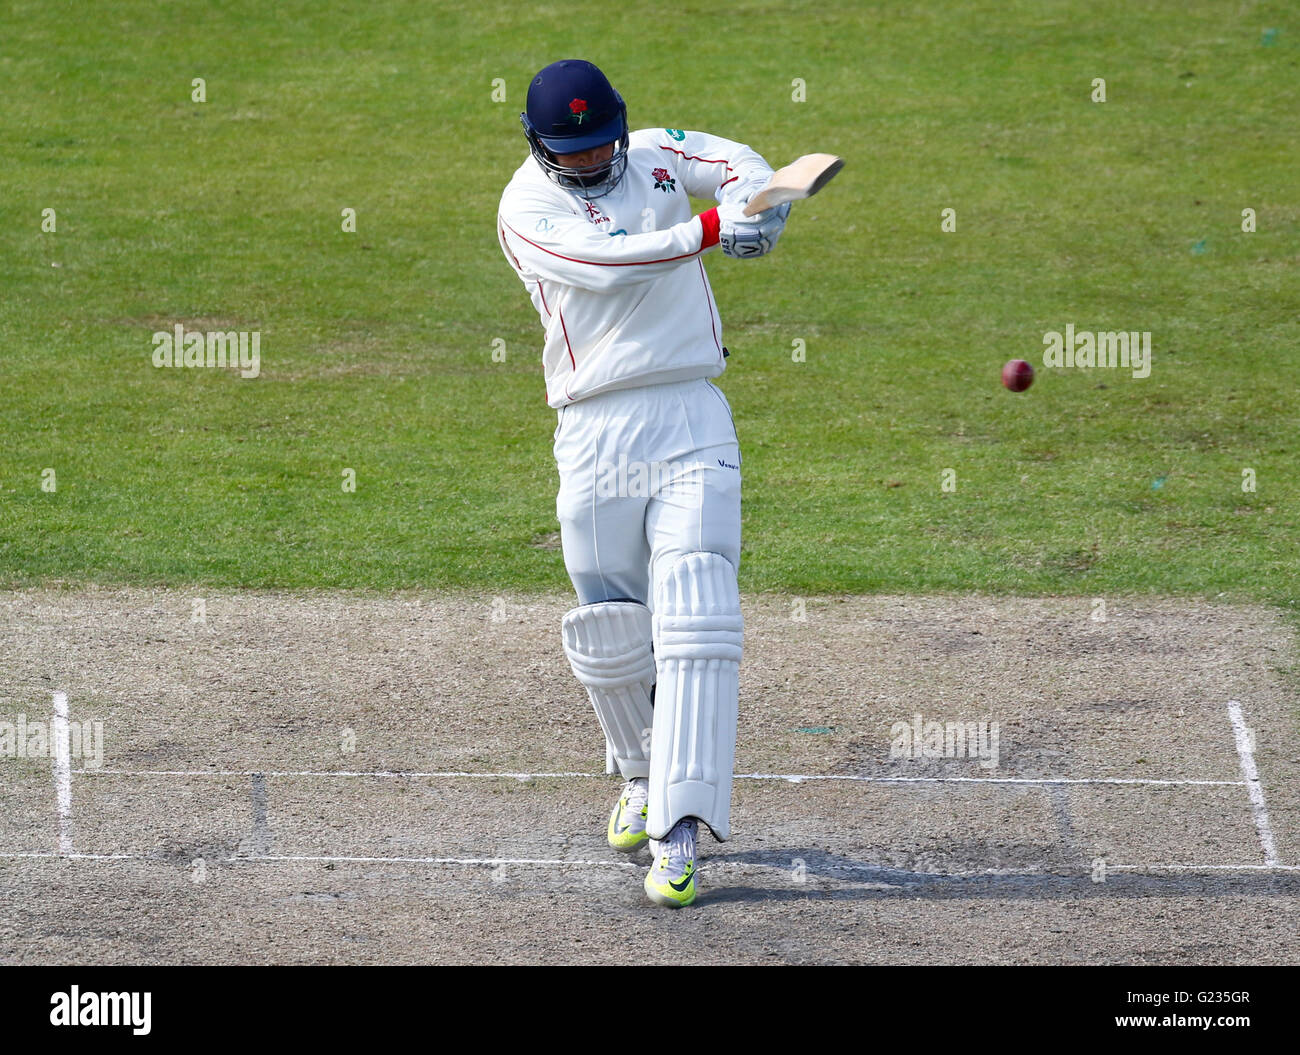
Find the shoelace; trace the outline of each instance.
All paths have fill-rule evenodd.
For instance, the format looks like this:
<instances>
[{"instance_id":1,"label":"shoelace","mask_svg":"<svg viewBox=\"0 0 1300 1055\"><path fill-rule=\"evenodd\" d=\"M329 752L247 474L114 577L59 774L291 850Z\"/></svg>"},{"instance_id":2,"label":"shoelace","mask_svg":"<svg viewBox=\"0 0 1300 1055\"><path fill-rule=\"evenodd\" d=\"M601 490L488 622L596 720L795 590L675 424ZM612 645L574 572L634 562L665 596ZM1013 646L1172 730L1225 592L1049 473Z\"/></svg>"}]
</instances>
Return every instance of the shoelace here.
<instances>
[{"instance_id":1,"label":"shoelace","mask_svg":"<svg viewBox=\"0 0 1300 1055\"><path fill-rule=\"evenodd\" d=\"M670 832L664 853L671 861L681 862L683 870L686 861L694 857L694 847L697 831L697 822L693 819L689 819L679 822Z\"/></svg>"},{"instance_id":2,"label":"shoelace","mask_svg":"<svg viewBox=\"0 0 1300 1055\"><path fill-rule=\"evenodd\" d=\"M635 778L624 785L623 796L627 801L629 809L637 812L648 804L648 782L643 778Z\"/></svg>"}]
</instances>

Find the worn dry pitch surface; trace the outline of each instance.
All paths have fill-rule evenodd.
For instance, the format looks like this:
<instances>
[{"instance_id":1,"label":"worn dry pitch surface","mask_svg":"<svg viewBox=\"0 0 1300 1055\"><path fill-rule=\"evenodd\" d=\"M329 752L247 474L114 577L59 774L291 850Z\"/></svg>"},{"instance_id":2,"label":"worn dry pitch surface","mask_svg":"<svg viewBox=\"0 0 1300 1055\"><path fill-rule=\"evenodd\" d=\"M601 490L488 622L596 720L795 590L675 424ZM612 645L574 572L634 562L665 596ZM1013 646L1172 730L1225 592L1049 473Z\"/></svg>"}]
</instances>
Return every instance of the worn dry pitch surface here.
<instances>
[{"instance_id":1,"label":"worn dry pitch surface","mask_svg":"<svg viewBox=\"0 0 1300 1055\"><path fill-rule=\"evenodd\" d=\"M0 594L0 720L15 728L0 768L0 963L636 962L1149 963L1300 962L1300 703L1285 671L1297 653L1293 632L1269 609L1184 601L1112 600L1104 614L1089 599L851 598L749 597L732 841L702 840L700 902L680 913L650 906L640 890L647 857L629 860L606 848L603 826L619 784L603 774L603 738L557 644L566 598L205 594L140 590L37 591ZM891 758L891 725L928 720L998 722L997 767L969 758ZM36 722L60 731L63 706L71 723L103 722L103 763L89 749L42 753Z\"/></svg>"}]
</instances>

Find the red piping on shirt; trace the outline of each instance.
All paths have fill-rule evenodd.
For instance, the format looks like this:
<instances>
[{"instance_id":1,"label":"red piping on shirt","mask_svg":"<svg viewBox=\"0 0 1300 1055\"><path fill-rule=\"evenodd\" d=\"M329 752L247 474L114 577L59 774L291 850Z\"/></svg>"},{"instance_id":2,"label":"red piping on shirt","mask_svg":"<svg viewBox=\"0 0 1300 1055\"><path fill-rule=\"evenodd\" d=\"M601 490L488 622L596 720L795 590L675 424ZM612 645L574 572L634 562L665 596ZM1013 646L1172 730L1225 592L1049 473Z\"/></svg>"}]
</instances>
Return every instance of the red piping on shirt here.
<instances>
[{"instance_id":1,"label":"red piping on shirt","mask_svg":"<svg viewBox=\"0 0 1300 1055\"><path fill-rule=\"evenodd\" d=\"M697 156L687 156L682 151L666 146L661 146L660 148L680 155L685 161L696 160L708 163L724 163L730 170L731 167L726 159L707 159Z\"/></svg>"},{"instance_id":2,"label":"red piping on shirt","mask_svg":"<svg viewBox=\"0 0 1300 1055\"><path fill-rule=\"evenodd\" d=\"M682 151L669 147L660 145L660 149L667 150L680 155L685 161L696 160L706 163L721 163L727 166L727 172L735 172L726 159L707 159L697 156L687 156ZM738 175L734 175L719 185L718 190L739 179Z\"/></svg>"},{"instance_id":3,"label":"red piping on shirt","mask_svg":"<svg viewBox=\"0 0 1300 1055\"><path fill-rule=\"evenodd\" d=\"M615 267L628 266L642 266L690 258L696 256L703 248L673 257L645 261L611 262L596 261L567 256L553 251L525 237L507 224L509 230L524 241L543 252L561 259L586 265Z\"/></svg>"},{"instance_id":4,"label":"red piping on shirt","mask_svg":"<svg viewBox=\"0 0 1300 1055\"><path fill-rule=\"evenodd\" d=\"M576 373L576 363L567 334L567 329L563 319L562 310L557 307L558 315L560 320L565 341L571 363L572 368Z\"/></svg>"},{"instance_id":5,"label":"red piping on shirt","mask_svg":"<svg viewBox=\"0 0 1300 1055\"><path fill-rule=\"evenodd\" d=\"M562 313L562 309L557 305L557 313L560 320L573 372L565 385L564 391L567 398L572 402L572 398L569 391L569 385L576 373L576 363L567 334L567 328L565 325Z\"/></svg>"},{"instance_id":6,"label":"red piping on shirt","mask_svg":"<svg viewBox=\"0 0 1300 1055\"><path fill-rule=\"evenodd\" d=\"M517 258L510 250L505 241L505 237L502 223L499 219L498 227L499 235L504 246L515 266L516 270L523 270Z\"/></svg>"},{"instance_id":7,"label":"red piping on shirt","mask_svg":"<svg viewBox=\"0 0 1300 1055\"><path fill-rule=\"evenodd\" d=\"M715 324L715 319L712 307L712 302L709 292L702 261L696 260L699 265L702 282L704 286L706 297L706 303L708 304L710 316L711 332L714 337L716 346L718 347L720 360L722 357L722 349L718 337Z\"/></svg>"}]
</instances>

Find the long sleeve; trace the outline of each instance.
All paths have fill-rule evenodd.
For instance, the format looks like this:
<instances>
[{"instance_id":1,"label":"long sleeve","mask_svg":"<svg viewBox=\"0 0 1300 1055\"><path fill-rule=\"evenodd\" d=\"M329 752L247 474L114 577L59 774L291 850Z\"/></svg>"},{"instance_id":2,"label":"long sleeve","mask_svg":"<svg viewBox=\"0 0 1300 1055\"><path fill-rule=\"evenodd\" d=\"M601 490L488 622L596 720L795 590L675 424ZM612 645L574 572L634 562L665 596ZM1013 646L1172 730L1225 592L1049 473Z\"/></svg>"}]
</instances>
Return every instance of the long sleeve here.
<instances>
[{"instance_id":1,"label":"long sleeve","mask_svg":"<svg viewBox=\"0 0 1300 1055\"><path fill-rule=\"evenodd\" d=\"M751 148L738 142L704 132L666 129L659 133L658 149L675 156L675 169L688 193L697 198L710 198L721 203L729 186L751 183L765 183L774 171L764 158Z\"/></svg>"},{"instance_id":2,"label":"long sleeve","mask_svg":"<svg viewBox=\"0 0 1300 1055\"><path fill-rule=\"evenodd\" d=\"M499 234L503 247L522 268L546 280L595 292L647 282L669 272L717 243L717 217L695 217L664 229L643 233L610 235L595 228L581 216L562 213L554 203L523 193L505 198L499 218Z\"/></svg>"}]
</instances>

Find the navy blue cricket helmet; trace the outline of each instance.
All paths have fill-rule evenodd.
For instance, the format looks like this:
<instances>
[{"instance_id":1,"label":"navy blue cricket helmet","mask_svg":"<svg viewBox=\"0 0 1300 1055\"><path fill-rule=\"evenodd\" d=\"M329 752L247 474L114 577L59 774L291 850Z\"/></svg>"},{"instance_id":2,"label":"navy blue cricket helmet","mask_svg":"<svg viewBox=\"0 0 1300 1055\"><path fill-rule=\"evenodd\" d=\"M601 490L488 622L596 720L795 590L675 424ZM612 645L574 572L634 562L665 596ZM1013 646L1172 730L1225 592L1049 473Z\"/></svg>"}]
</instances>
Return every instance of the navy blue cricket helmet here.
<instances>
[{"instance_id":1,"label":"navy blue cricket helmet","mask_svg":"<svg viewBox=\"0 0 1300 1055\"><path fill-rule=\"evenodd\" d=\"M527 93L526 110L520 117L532 154L549 178L560 186L592 198L604 196L616 188L626 171L629 134L624 101L599 68L585 60L562 60L544 67L532 80ZM578 153L609 143L615 144L613 155L607 162L581 169L560 165L555 156Z\"/></svg>"}]
</instances>

